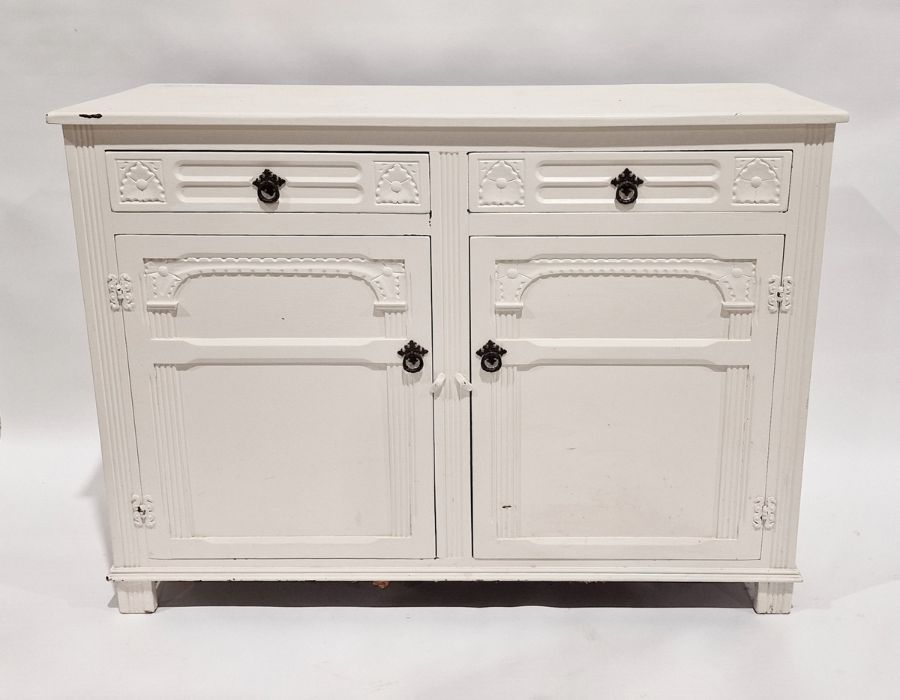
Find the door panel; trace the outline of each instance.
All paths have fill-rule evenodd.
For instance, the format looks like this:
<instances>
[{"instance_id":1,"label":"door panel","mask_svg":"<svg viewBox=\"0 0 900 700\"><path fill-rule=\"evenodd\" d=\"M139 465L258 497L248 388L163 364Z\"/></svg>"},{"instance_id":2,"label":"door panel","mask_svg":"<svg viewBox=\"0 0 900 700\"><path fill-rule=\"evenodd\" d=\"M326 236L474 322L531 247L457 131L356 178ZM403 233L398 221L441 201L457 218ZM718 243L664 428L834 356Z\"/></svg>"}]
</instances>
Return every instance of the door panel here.
<instances>
[{"instance_id":1,"label":"door panel","mask_svg":"<svg viewBox=\"0 0 900 700\"><path fill-rule=\"evenodd\" d=\"M130 275L135 289L134 310L124 313L137 429L143 490L153 499L157 523L146 531L153 558L356 557L434 557L434 540L431 370L427 354L423 372L404 372L398 352L411 338L429 349L431 342L429 241L423 237L378 237L117 235L120 272Z\"/></svg>"},{"instance_id":2,"label":"door panel","mask_svg":"<svg viewBox=\"0 0 900 700\"><path fill-rule=\"evenodd\" d=\"M754 498L764 495L777 315L767 309L767 277L781 272L783 240L781 236L611 237L474 238L471 245L472 288L474 552L478 558L759 559L762 531L753 520ZM481 370L476 353L489 338L506 350L499 372Z\"/></svg>"},{"instance_id":3,"label":"door panel","mask_svg":"<svg viewBox=\"0 0 900 700\"><path fill-rule=\"evenodd\" d=\"M527 537L566 537L575 532L586 537L716 537L715 508L683 508L684 503L716 504L718 495L714 489L718 475L718 417L722 383L721 372L696 366L624 365L555 365L538 366L516 373L521 395L521 535ZM682 504L675 509L659 508L660 503ZM578 416L590 416L588 426L579 421Z\"/></svg>"}]
</instances>

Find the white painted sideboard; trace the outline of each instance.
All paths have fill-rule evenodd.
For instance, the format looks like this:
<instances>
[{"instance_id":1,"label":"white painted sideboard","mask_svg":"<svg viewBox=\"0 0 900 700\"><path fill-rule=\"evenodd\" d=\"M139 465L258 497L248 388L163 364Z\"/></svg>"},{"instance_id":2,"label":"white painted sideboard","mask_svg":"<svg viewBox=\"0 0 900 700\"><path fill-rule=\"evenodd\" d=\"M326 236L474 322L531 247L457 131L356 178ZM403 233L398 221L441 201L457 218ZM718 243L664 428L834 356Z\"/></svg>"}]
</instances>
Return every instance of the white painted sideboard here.
<instances>
[{"instance_id":1,"label":"white painted sideboard","mask_svg":"<svg viewBox=\"0 0 900 700\"><path fill-rule=\"evenodd\" d=\"M50 113L47 120L64 126L96 391L113 545L112 579L121 612L154 611L157 583L172 580L572 580L731 581L748 583L758 612L787 612L798 573L795 550L805 419L834 125L847 114L768 84L538 87L411 87L151 85Z\"/></svg>"}]
</instances>

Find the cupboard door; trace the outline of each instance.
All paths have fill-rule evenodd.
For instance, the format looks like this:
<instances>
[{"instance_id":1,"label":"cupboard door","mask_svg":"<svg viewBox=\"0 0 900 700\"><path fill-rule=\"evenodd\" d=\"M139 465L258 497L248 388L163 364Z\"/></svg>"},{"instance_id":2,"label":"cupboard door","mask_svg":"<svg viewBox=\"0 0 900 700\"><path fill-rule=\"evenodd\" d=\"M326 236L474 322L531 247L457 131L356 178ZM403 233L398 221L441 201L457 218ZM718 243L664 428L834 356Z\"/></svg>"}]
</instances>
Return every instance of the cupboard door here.
<instances>
[{"instance_id":1,"label":"cupboard door","mask_svg":"<svg viewBox=\"0 0 900 700\"><path fill-rule=\"evenodd\" d=\"M405 372L399 351L410 340L431 348L429 241L425 237L118 235L116 241L120 272L131 276L134 308L124 313L143 490L150 499L153 515L142 518L152 558L434 557L434 539L431 368L427 353L420 372Z\"/></svg>"},{"instance_id":2,"label":"cupboard door","mask_svg":"<svg viewBox=\"0 0 900 700\"><path fill-rule=\"evenodd\" d=\"M781 273L783 238L771 235L713 236L677 236L476 238L471 241L472 318L474 554L480 558L579 559L760 559L763 527L759 514L765 490L768 430L778 314L769 309L768 278ZM490 339L504 349L500 371L484 371L476 353Z\"/></svg>"}]
</instances>

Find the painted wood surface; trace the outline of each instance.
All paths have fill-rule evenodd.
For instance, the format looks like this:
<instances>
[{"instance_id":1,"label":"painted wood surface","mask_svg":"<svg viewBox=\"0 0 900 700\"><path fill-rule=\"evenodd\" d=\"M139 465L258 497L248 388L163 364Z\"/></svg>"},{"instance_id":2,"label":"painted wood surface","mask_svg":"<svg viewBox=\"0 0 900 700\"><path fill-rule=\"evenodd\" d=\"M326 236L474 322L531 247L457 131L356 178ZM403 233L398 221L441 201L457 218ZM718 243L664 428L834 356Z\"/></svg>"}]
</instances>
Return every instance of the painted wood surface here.
<instances>
[{"instance_id":1,"label":"painted wood surface","mask_svg":"<svg viewBox=\"0 0 900 700\"><path fill-rule=\"evenodd\" d=\"M111 208L115 211L165 212L170 211L208 212L339 212L418 213L430 211L428 157L420 154L288 153L266 152L106 151ZM271 203L261 202L253 183L266 169L282 179L278 201Z\"/></svg>"},{"instance_id":2,"label":"painted wood surface","mask_svg":"<svg viewBox=\"0 0 900 700\"><path fill-rule=\"evenodd\" d=\"M108 112L98 119L63 109L50 117L65 129L113 540L111 572L122 612L150 612L156 607L155 583L164 580L659 580L748 582L759 612L787 612L798 575L795 556L806 409L833 127L845 114L767 85L564 88L147 87L94 103ZM278 208L256 201L251 179L259 168L285 172L285 197ZM612 180L621 165L645 179L632 206L614 204ZM421 373L404 372L398 350L411 339L428 349ZM507 350L499 373L483 372L477 352L489 338ZM570 132L517 126L582 126ZM387 108L400 93L410 101Z\"/></svg>"},{"instance_id":3,"label":"painted wood surface","mask_svg":"<svg viewBox=\"0 0 900 700\"><path fill-rule=\"evenodd\" d=\"M767 277L781 274L781 236L637 237L571 237L477 238L472 240L472 352L490 339L506 350L499 372L473 367L473 471L475 556L490 558L759 559L763 527L752 515L755 501L765 493L766 451L778 315L767 308Z\"/></svg>"},{"instance_id":4,"label":"painted wood surface","mask_svg":"<svg viewBox=\"0 0 900 700\"><path fill-rule=\"evenodd\" d=\"M792 152L655 151L651 152L599 152L475 153L470 155L470 211L496 213L500 212L713 211L753 212L758 211L784 212L788 206ZM627 168L639 180L637 200L629 205L616 201L616 180Z\"/></svg>"},{"instance_id":5,"label":"painted wood surface","mask_svg":"<svg viewBox=\"0 0 900 700\"><path fill-rule=\"evenodd\" d=\"M399 352L410 339L431 348L429 244L427 237L359 237L125 236L116 237L119 269L135 280L134 309L125 316L143 488L155 498L156 523L145 528L150 558L343 557L434 557L432 410L430 360L417 374L402 370Z\"/></svg>"},{"instance_id":6,"label":"painted wood surface","mask_svg":"<svg viewBox=\"0 0 900 700\"><path fill-rule=\"evenodd\" d=\"M847 121L846 112L769 84L737 84L450 86L241 85L197 85L151 84L48 113L49 123L92 123L142 125L210 124L399 127L637 126L791 124L833 123Z\"/></svg>"}]
</instances>

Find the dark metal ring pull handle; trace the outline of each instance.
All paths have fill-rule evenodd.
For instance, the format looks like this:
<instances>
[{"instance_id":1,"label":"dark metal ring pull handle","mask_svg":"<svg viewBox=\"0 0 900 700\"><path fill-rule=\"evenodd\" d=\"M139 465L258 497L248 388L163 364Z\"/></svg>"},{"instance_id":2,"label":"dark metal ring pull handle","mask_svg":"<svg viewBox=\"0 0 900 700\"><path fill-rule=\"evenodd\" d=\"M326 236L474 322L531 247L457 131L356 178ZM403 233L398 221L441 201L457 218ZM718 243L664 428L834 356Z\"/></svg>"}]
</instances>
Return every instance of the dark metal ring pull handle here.
<instances>
[{"instance_id":1,"label":"dark metal ring pull handle","mask_svg":"<svg viewBox=\"0 0 900 700\"><path fill-rule=\"evenodd\" d=\"M402 356L402 366L404 370L410 373L418 373L423 369L424 363L424 357L429 351L411 339L397 354Z\"/></svg>"},{"instance_id":2,"label":"dark metal ring pull handle","mask_svg":"<svg viewBox=\"0 0 900 700\"><path fill-rule=\"evenodd\" d=\"M616 188L615 197L616 201L624 205L629 205L634 203L638 197L638 187L645 182L626 167L619 175L612 179L610 184Z\"/></svg>"},{"instance_id":3,"label":"dark metal ring pull handle","mask_svg":"<svg viewBox=\"0 0 900 700\"><path fill-rule=\"evenodd\" d=\"M278 202L280 195L280 188L286 184L286 180L274 173L269 169L265 169L251 184L257 188L258 198L260 202L268 204Z\"/></svg>"},{"instance_id":4,"label":"dark metal ring pull handle","mask_svg":"<svg viewBox=\"0 0 900 700\"><path fill-rule=\"evenodd\" d=\"M506 354L507 350L498 345L492 340L488 340L486 344L475 353L481 358L481 367L485 372L492 373L499 371L502 366L502 356Z\"/></svg>"}]
</instances>

